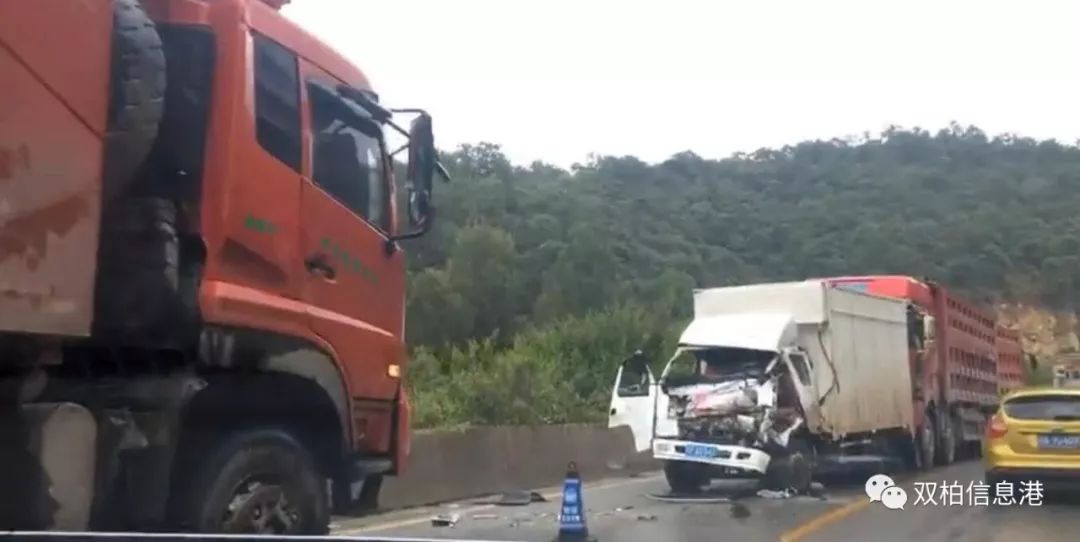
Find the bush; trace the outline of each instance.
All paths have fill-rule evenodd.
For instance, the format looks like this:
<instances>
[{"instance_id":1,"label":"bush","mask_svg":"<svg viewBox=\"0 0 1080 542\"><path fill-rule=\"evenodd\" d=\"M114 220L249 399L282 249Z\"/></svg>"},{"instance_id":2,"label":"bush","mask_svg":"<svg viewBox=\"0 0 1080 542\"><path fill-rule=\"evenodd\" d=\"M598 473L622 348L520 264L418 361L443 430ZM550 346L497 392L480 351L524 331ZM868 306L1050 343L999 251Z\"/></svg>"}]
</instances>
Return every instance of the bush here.
<instances>
[{"instance_id":1,"label":"bush","mask_svg":"<svg viewBox=\"0 0 1080 542\"><path fill-rule=\"evenodd\" d=\"M410 395L413 401L415 427L429 427L455 425L524 425L599 421L604 419L618 365L638 347L654 359L654 366L659 369L673 350L677 334L686 322L674 320L668 313L655 314L640 306L624 305L577 317L569 317L546 326L519 334L510 347L499 350L492 340L470 341L465 346L448 348L441 352L419 347L413 353L409 375Z\"/></svg>"}]
</instances>

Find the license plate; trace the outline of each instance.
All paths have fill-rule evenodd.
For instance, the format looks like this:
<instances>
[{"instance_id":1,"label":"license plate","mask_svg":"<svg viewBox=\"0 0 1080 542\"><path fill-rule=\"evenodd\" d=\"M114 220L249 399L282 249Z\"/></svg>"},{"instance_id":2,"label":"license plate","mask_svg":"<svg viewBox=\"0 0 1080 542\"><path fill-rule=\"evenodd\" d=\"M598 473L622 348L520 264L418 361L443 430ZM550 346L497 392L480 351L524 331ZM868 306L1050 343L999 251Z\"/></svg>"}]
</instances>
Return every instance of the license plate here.
<instances>
[{"instance_id":1,"label":"license plate","mask_svg":"<svg viewBox=\"0 0 1080 542\"><path fill-rule=\"evenodd\" d=\"M1080 448L1080 436L1070 435L1038 435L1037 440L1038 447L1042 449L1071 449Z\"/></svg>"},{"instance_id":2,"label":"license plate","mask_svg":"<svg viewBox=\"0 0 1080 542\"><path fill-rule=\"evenodd\" d=\"M715 448L709 446L693 445L685 445L685 455L693 457L711 458L716 456L717 452Z\"/></svg>"}]
</instances>

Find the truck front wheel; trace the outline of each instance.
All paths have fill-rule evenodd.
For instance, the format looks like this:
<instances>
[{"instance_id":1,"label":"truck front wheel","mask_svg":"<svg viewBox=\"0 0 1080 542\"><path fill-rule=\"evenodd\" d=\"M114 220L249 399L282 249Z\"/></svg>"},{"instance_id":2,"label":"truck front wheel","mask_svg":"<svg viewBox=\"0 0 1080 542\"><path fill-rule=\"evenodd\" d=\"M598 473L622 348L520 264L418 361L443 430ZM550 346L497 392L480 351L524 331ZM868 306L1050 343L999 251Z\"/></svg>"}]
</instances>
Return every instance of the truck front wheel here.
<instances>
[{"instance_id":1,"label":"truck front wheel","mask_svg":"<svg viewBox=\"0 0 1080 542\"><path fill-rule=\"evenodd\" d=\"M814 455L811 446L807 443L800 439L792 439L787 450L772 456L761 484L763 488L780 491L790 489L799 494L805 494L809 491L814 475Z\"/></svg>"},{"instance_id":2,"label":"truck front wheel","mask_svg":"<svg viewBox=\"0 0 1080 542\"><path fill-rule=\"evenodd\" d=\"M187 527L198 532L215 533L322 535L328 531L329 512L324 480L319 474L309 453L288 432L278 429L263 429L235 433L222 440L205 455L194 462L193 482L187 494L186 504L181 521Z\"/></svg>"},{"instance_id":3,"label":"truck front wheel","mask_svg":"<svg viewBox=\"0 0 1080 542\"><path fill-rule=\"evenodd\" d=\"M678 461L666 461L664 465L664 473L672 493L681 494L695 494L701 491L706 482L701 475L701 471L696 464Z\"/></svg>"}]
</instances>

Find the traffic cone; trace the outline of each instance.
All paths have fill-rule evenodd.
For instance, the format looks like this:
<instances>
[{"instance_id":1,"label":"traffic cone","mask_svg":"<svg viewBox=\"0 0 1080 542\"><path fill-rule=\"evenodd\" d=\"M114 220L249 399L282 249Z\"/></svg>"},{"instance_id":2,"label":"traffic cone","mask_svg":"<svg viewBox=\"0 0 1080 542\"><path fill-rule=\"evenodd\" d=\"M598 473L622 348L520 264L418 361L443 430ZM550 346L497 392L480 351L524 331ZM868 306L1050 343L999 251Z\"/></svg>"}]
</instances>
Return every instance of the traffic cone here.
<instances>
[{"instance_id":1,"label":"traffic cone","mask_svg":"<svg viewBox=\"0 0 1080 542\"><path fill-rule=\"evenodd\" d=\"M559 530L555 542L578 542L592 540L589 536L586 521L585 507L583 502L582 483L575 462L570 462L566 473L559 517Z\"/></svg>"}]
</instances>

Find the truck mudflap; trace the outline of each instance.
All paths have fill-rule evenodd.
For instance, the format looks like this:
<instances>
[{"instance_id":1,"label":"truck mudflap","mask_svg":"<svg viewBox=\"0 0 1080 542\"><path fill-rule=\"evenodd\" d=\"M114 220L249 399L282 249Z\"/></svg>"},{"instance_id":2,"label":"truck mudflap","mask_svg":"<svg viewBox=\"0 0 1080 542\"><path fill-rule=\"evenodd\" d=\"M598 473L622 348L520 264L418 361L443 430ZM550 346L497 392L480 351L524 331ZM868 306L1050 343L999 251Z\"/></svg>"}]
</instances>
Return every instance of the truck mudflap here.
<instances>
[{"instance_id":1,"label":"truck mudflap","mask_svg":"<svg viewBox=\"0 0 1080 542\"><path fill-rule=\"evenodd\" d=\"M6 436L0 442L0 526L9 529L79 530L88 528L94 491L97 431L96 421L89 410L73 403L37 403L3 408L0 412L0 433Z\"/></svg>"},{"instance_id":2,"label":"truck mudflap","mask_svg":"<svg viewBox=\"0 0 1080 542\"><path fill-rule=\"evenodd\" d=\"M765 474L770 461L770 455L763 451L753 448L735 445L727 445L658 438L653 440L653 458L661 460L693 462L723 467L740 469L744 471Z\"/></svg>"}]
</instances>

